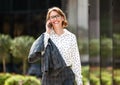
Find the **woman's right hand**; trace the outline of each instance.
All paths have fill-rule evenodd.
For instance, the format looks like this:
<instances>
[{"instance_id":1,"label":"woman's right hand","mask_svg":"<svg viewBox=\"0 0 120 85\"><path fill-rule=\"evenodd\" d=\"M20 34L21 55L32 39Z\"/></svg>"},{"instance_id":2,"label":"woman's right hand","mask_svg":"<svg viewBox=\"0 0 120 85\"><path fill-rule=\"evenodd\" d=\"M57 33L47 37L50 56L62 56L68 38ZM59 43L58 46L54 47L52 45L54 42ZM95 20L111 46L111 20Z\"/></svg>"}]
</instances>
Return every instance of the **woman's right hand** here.
<instances>
[{"instance_id":1,"label":"woman's right hand","mask_svg":"<svg viewBox=\"0 0 120 85\"><path fill-rule=\"evenodd\" d=\"M46 32L50 34L52 27L52 25L49 19L46 23Z\"/></svg>"}]
</instances>

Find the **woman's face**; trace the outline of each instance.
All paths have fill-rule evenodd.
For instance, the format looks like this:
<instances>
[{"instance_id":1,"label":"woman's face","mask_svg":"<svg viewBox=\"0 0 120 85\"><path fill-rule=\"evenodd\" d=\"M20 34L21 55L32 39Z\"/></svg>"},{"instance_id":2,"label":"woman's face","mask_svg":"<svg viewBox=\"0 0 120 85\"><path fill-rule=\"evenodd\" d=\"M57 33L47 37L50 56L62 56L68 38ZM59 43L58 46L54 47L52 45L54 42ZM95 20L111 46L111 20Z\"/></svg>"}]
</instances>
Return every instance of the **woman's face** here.
<instances>
[{"instance_id":1,"label":"woman's face","mask_svg":"<svg viewBox=\"0 0 120 85\"><path fill-rule=\"evenodd\" d=\"M57 27L62 26L62 21L64 20L62 16L55 11L52 11L50 14L50 22L52 23L53 27Z\"/></svg>"}]
</instances>

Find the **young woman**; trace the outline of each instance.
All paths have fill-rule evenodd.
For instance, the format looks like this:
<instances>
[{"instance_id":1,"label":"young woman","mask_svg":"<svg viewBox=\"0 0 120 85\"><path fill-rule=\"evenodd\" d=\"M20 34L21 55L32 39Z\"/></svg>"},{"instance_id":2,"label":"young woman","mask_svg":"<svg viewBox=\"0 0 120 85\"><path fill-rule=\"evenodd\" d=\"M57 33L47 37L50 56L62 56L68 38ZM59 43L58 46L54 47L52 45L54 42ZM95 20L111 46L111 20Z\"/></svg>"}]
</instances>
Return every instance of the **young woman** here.
<instances>
[{"instance_id":1,"label":"young woman","mask_svg":"<svg viewBox=\"0 0 120 85\"><path fill-rule=\"evenodd\" d=\"M60 53L66 64L66 68L61 71L57 76L47 75L46 74L46 78L45 81L43 77L43 85L74 85L78 84L76 85L82 85L82 80L81 69L81 65L79 52L76 38L75 34L72 33L65 28L68 26L68 21L67 23L66 17L62 10L60 8L56 7L53 7L49 9L47 13L46 20L46 32L44 34L44 46L46 47L48 44L48 39L50 38L56 46L58 49ZM76 84L74 83L76 82Z\"/></svg>"}]
</instances>

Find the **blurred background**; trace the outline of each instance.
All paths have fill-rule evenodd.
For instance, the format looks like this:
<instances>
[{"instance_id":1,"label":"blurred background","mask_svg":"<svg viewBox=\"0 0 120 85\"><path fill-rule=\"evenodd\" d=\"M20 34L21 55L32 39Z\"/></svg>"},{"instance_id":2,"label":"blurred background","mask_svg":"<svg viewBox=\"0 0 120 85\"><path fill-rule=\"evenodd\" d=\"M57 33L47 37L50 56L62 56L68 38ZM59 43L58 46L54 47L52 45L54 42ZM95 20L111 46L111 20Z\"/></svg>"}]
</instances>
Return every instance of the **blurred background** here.
<instances>
[{"instance_id":1,"label":"blurred background","mask_svg":"<svg viewBox=\"0 0 120 85\"><path fill-rule=\"evenodd\" d=\"M46 14L49 7L51 7L56 6L61 8L65 13L67 17L69 24L68 28L67 29L74 33L77 36L79 48L82 67L83 83L85 85L120 85L120 0L43 0L45 1L37 0L0 0L0 73L8 73L12 74L29 75L36 76L37 78L41 78L41 76L40 61L37 62L32 64L28 63L27 59L29 51L30 48L35 39L41 35L41 33L45 32L45 24Z\"/></svg>"}]
</instances>

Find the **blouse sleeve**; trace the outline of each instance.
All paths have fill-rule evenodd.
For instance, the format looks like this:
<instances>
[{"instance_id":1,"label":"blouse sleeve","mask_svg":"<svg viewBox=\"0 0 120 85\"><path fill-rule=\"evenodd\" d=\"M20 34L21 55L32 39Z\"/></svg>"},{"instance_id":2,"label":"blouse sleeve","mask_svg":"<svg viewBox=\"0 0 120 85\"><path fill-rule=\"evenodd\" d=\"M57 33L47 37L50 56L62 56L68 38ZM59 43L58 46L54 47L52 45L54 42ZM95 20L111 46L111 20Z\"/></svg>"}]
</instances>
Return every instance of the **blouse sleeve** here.
<instances>
[{"instance_id":1,"label":"blouse sleeve","mask_svg":"<svg viewBox=\"0 0 120 85\"><path fill-rule=\"evenodd\" d=\"M76 36L74 36L72 41L74 41L72 44L72 55L71 53L72 57L72 69L75 75L75 78L77 85L82 85L82 81L81 68L80 56L77 43Z\"/></svg>"},{"instance_id":2,"label":"blouse sleeve","mask_svg":"<svg viewBox=\"0 0 120 85\"><path fill-rule=\"evenodd\" d=\"M44 34L44 45L45 49L48 43L48 40L50 36L50 33L49 35L46 31Z\"/></svg>"}]
</instances>

